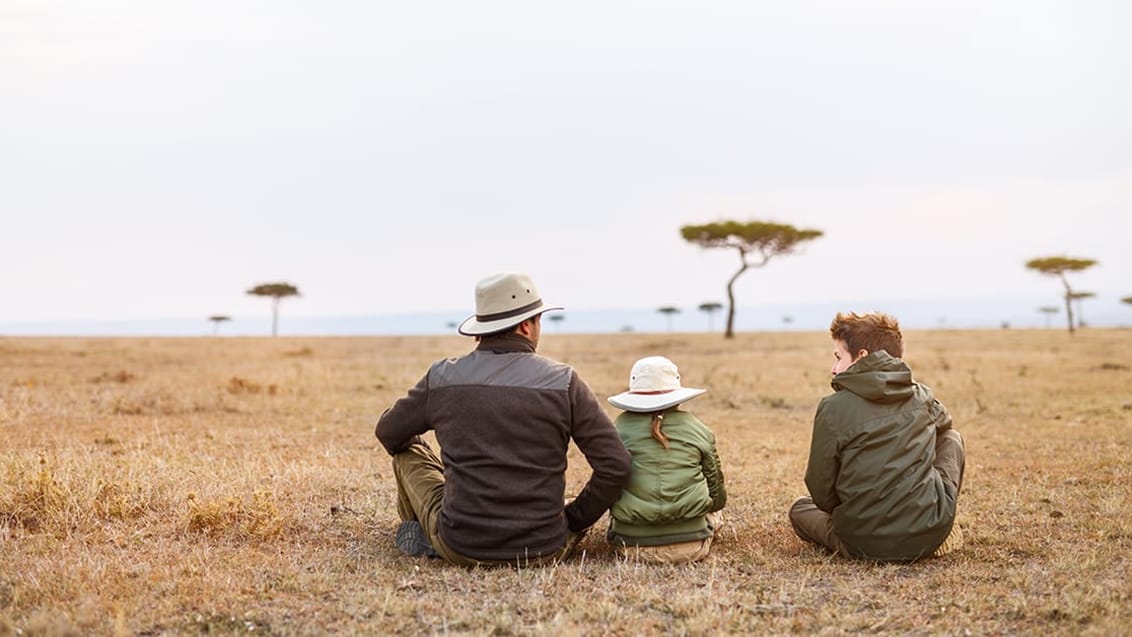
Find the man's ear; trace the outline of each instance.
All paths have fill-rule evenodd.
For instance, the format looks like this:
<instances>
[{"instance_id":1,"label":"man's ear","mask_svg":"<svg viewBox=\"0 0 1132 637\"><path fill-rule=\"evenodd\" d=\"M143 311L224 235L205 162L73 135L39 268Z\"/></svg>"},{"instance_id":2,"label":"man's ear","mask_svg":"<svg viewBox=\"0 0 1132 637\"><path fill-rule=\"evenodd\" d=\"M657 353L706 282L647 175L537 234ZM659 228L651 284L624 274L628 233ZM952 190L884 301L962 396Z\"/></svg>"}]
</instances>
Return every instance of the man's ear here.
<instances>
[{"instance_id":1,"label":"man's ear","mask_svg":"<svg viewBox=\"0 0 1132 637\"><path fill-rule=\"evenodd\" d=\"M531 337L533 333L533 319L527 319L516 326L515 331L519 334L525 337Z\"/></svg>"},{"instance_id":2,"label":"man's ear","mask_svg":"<svg viewBox=\"0 0 1132 637\"><path fill-rule=\"evenodd\" d=\"M865 357L869 354L869 351L863 348L857 352L857 355L855 359L854 357L854 361L858 360Z\"/></svg>"}]
</instances>

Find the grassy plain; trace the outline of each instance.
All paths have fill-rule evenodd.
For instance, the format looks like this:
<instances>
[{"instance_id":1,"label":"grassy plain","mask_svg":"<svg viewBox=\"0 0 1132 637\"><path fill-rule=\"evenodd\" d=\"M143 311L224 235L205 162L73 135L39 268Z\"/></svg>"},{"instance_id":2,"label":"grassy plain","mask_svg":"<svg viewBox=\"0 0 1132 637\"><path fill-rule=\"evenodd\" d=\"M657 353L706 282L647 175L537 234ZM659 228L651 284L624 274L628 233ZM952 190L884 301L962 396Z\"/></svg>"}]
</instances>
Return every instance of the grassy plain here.
<instances>
[{"instance_id":1,"label":"grassy plain","mask_svg":"<svg viewBox=\"0 0 1132 637\"><path fill-rule=\"evenodd\" d=\"M1130 634L1132 626L1132 331L1096 330L920 331L906 333L907 358L919 380L934 388L966 438L969 465L958 518L967 542L956 554L906 565L855 563L830 557L794 539L784 511L805 489L802 482L814 405L829 389L830 344L825 332L742 334L732 341L704 334L558 335L547 329L540 352L573 364L601 398L624 389L629 365L642 355L665 354L679 363L686 384L711 390L688 406L716 431L729 489L728 525L707 562L679 567L644 566L617 560L595 528L583 543L583 557L543 569L466 570L398 554L392 540L396 519L391 467L371 432L377 415L419 378L431 360L468 351L473 342L459 337L98 339L6 338L0 346L0 635L329 634L843 634ZM571 455L570 486L578 489L588 473L583 458Z\"/></svg>"}]
</instances>

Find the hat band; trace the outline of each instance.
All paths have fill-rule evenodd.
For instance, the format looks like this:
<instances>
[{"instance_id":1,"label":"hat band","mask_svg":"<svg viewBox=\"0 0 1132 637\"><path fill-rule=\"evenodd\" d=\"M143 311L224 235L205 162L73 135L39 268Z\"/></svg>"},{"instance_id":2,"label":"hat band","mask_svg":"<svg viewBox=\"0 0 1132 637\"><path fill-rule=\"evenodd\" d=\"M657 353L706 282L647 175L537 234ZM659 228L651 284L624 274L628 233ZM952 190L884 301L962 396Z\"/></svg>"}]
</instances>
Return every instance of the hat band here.
<instances>
[{"instance_id":1,"label":"hat band","mask_svg":"<svg viewBox=\"0 0 1132 637\"><path fill-rule=\"evenodd\" d=\"M489 322L514 317L534 309L536 309L542 305L542 300L540 298L533 302L515 309L491 314L477 314L476 319L480 322Z\"/></svg>"},{"instance_id":2,"label":"hat band","mask_svg":"<svg viewBox=\"0 0 1132 637\"><path fill-rule=\"evenodd\" d=\"M672 389L661 390L647 391L634 391L630 390L629 394L640 395L656 395L668 393L676 391L676 388Z\"/></svg>"}]
</instances>

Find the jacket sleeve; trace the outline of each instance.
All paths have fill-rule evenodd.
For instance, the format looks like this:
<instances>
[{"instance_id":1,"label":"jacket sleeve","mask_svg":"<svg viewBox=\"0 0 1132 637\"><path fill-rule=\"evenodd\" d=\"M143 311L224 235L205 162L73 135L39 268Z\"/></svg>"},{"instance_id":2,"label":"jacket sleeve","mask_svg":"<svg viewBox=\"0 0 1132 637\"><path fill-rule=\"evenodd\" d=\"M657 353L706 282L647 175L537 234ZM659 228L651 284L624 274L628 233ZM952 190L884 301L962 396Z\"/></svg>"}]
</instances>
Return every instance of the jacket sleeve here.
<instances>
[{"instance_id":1,"label":"jacket sleeve","mask_svg":"<svg viewBox=\"0 0 1132 637\"><path fill-rule=\"evenodd\" d=\"M714 434L704 426L707 442L706 448L701 451L701 466L708 488L712 504L709 512L715 512L725 508L727 498L724 476L716 447Z\"/></svg>"},{"instance_id":2,"label":"jacket sleeve","mask_svg":"<svg viewBox=\"0 0 1132 637\"><path fill-rule=\"evenodd\" d=\"M824 398L819 404L814 420L809 459L805 475L805 482L815 505L821 510L830 513L841 503L836 492L836 481L840 467L840 451L837 437L831 417L827 409L827 402Z\"/></svg>"},{"instance_id":3,"label":"jacket sleeve","mask_svg":"<svg viewBox=\"0 0 1132 637\"><path fill-rule=\"evenodd\" d=\"M401 398L383 412L375 426L375 434L390 455L394 455L402 451L420 435L431 428L427 421L428 391L428 373Z\"/></svg>"},{"instance_id":4,"label":"jacket sleeve","mask_svg":"<svg viewBox=\"0 0 1132 637\"><path fill-rule=\"evenodd\" d=\"M601 516L619 497L630 476L632 461L611 421L588 386L573 371L570 383L569 394L572 415L571 436L593 470L590 478L577 497L564 508L569 531L580 532L595 523Z\"/></svg>"},{"instance_id":5,"label":"jacket sleeve","mask_svg":"<svg viewBox=\"0 0 1132 637\"><path fill-rule=\"evenodd\" d=\"M933 398L928 408L929 415L936 429L936 434L938 435L952 428L952 417L944 405L938 400Z\"/></svg>"}]
</instances>

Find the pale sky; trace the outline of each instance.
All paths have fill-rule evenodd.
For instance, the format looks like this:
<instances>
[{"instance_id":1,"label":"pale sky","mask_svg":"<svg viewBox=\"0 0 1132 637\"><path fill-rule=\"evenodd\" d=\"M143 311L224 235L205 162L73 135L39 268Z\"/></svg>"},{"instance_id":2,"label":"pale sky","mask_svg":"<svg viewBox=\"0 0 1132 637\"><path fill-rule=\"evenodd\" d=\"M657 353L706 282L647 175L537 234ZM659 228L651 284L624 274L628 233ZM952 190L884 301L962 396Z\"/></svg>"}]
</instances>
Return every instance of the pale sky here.
<instances>
[{"instance_id":1,"label":"pale sky","mask_svg":"<svg viewBox=\"0 0 1132 637\"><path fill-rule=\"evenodd\" d=\"M305 316L472 311L474 281L502 269L530 271L547 301L578 309L679 306L724 299L724 283L739 263L734 251L704 251L680 239L680 225L726 219L777 221L826 232L803 251L743 275L737 288L740 305L909 298L1061 294L1059 283L1023 268L1029 258L1062 254L1099 259L1100 265L1073 278L1077 289L1097 292L1097 309L1132 294L1132 3L1091 1L789 2L426 2L193 0L2 0L0 15L0 322L267 315L269 303L243 293L258 282L289 281L303 292L284 312Z\"/></svg>"}]
</instances>

